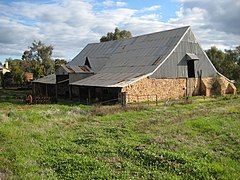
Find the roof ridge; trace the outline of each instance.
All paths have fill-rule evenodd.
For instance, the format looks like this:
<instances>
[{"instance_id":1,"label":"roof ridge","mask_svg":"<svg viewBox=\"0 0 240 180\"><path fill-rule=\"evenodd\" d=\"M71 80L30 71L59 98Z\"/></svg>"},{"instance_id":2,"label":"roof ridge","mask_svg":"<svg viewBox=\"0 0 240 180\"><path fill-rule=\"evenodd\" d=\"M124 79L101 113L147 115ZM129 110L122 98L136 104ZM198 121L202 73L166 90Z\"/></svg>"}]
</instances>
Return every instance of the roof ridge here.
<instances>
[{"instance_id":1,"label":"roof ridge","mask_svg":"<svg viewBox=\"0 0 240 180\"><path fill-rule=\"evenodd\" d=\"M161 31L154 32L146 34L138 35L139 36L134 36L130 38L124 39L120 39L108 41L102 42L88 43L89 44L97 44L106 43L119 41L123 41L136 38L140 37L147 36L159 33L163 33L165 32L178 30L186 28L187 29L192 26L189 25L187 26L179 27L177 28L169 29Z\"/></svg>"}]
</instances>

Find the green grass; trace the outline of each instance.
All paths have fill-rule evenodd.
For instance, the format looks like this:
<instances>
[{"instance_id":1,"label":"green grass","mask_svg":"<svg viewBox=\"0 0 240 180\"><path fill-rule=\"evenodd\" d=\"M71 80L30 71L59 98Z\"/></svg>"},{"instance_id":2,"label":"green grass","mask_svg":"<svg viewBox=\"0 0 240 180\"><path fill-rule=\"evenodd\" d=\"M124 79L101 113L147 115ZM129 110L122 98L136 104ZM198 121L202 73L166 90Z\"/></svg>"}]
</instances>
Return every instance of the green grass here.
<instances>
[{"instance_id":1,"label":"green grass","mask_svg":"<svg viewBox=\"0 0 240 180\"><path fill-rule=\"evenodd\" d=\"M195 99L189 104L174 104L170 106L158 106L133 108L122 110L115 106L109 107L90 107L77 104L35 105L28 105L5 102L0 103L0 176L16 179L239 179L240 171L240 98L220 98L213 99ZM116 109L117 113L113 113Z\"/></svg>"}]
</instances>

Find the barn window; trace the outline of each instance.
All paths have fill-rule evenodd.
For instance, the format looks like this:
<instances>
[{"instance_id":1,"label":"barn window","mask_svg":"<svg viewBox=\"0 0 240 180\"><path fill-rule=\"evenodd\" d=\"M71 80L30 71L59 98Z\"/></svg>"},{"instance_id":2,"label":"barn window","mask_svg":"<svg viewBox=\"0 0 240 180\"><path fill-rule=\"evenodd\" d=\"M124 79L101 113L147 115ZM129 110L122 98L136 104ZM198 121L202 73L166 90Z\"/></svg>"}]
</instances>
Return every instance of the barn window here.
<instances>
[{"instance_id":1,"label":"barn window","mask_svg":"<svg viewBox=\"0 0 240 180\"><path fill-rule=\"evenodd\" d=\"M188 74L188 78L195 78L195 73L194 60L188 60L187 62Z\"/></svg>"}]
</instances>

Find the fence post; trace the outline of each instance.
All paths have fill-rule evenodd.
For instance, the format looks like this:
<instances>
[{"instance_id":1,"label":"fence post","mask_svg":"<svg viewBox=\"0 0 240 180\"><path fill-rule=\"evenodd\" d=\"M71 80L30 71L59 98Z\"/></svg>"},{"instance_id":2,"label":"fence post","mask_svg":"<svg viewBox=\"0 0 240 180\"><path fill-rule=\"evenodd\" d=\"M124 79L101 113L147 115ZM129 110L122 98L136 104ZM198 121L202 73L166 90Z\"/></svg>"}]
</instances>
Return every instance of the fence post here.
<instances>
[{"instance_id":1,"label":"fence post","mask_svg":"<svg viewBox=\"0 0 240 180\"><path fill-rule=\"evenodd\" d=\"M69 87L69 99L72 100L72 88L70 84Z\"/></svg>"},{"instance_id":2,"label":"fence post","mask_svg":"<svg viewBox=\"0 0 240 180\"><path fill-rule=\"evenodd\" d=\"M88 88L88 105L90 105L91 101L91 95L90 88Z\"/></svg>"},{"instance_id":3,"label":"fence post","mask_svg":"<svg viewBox=\"0 0 240 180\"><path fill-rule=\"evenodd\" d=\"M55 101L57 104L58 98L58 85L56 81L55 90Z\"/></svg>"},{"instance_id":4,"label":"fence post","mask_svg":"<svg viewBox=\"0 0 240 180\"><path fill-rule=\"evenodd\" d=\"M185 93L185 102L189 101L188 100L188 78L186 78L186 82Z\"/></svg>"},{"instance_id":5,"label":"fence post","mask_svg":"<svg viewBox=\"0 0 240 180\"><path fill-rule=\"evenodd\" d=\"M139 96L137 94L137 100L139 106Z\"/></svg>"},{"instance_id":6,"label":"fence post","mask_svg":"<svg viewBox=\"0 0 240 180\"><path fill-rule=\"evenodd\" d=\"M156 93L156 106L158 106L158 97Z\"/></svg>"},{"instance_id":7,"label":"fence post","mask_svg":"<svg viewBox=\"0 0 240 180\"><path fill-rule=\"evenodd\" d=\"M126 107L126 92L122 92L121 95L121 103L122 107Z\"/></svg>"},{"instance_id":8,"label":"fence post","mask_svg":"<svg viewBox=\"0 0 240 180\"><path fill-rule=\"evenodd\" d=\"M150 104L149 99L149 95L147 95L148 107Z\"/></svg>"}]
</instances>

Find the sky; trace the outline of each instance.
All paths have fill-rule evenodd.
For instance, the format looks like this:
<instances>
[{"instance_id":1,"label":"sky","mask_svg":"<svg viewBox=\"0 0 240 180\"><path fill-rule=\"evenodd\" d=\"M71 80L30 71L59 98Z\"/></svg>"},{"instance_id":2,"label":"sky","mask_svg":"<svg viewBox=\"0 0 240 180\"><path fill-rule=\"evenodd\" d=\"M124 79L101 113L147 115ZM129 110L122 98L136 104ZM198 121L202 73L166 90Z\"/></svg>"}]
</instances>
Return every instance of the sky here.
<instances>
[{"instance_id":1,"label":"sky","mask_svg":"<svg viewBox=\"0 0 240 180\"><path fill-rule=\"evenodd\" d=\"M117 27L131 31L133 36L175 28L190 25L202 47L205 49L215 46L221 49L226 49L233 48L240 44L240 0L142 0L49 0L0 0L0 61L4 62L5 58L21 58L23 51L27 49L34 40L39 40L48 45L53 45L54 48L53 53L53 58L63 58L69 60L73 59L88 43L99 42L100 37L108 32L112 32Z\"/></svg>"}]
</instances>

